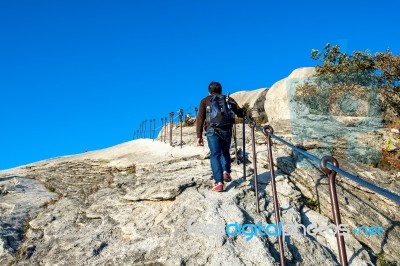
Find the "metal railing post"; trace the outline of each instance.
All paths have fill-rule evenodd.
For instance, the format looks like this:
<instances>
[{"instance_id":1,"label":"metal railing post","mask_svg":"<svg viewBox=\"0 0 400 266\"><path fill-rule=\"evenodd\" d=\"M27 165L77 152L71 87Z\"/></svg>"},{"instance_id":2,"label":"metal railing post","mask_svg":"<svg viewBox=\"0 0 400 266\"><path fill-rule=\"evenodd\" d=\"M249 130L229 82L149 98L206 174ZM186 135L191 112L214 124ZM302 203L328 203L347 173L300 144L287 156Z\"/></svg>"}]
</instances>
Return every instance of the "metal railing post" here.
<instances>
[{"instance_id":1,"label":"metal railing post","mask_svg":"<svg viewBox=\"0 0 400 266\"><path fill-rule=\"evenodd\" d=\"M180 129L180 143L181 149L183 144L182 136L182 132L183 118L182 120L183 116L183 109L180 109L179 112Z\"/></svg>"},{"instance_id":2,"label":"metal railing post","mask_svg":"<svg viewBox=\"0 0 400 266\"><path fill-rule=\"evenodd\" d=\"M169 131L170 135L170 146L172 146L172 138L173 122L173 118L174 112L171 112L170 115L170 133Z\"/></svg>"},{"instance_id":3,"label":"metal railing post","mask_svg":"<svg viewBox=\"0 0 400 266\"><path fill-rule=\"evenodd\" d=\"M167 117L164 118L165 123L164 130L165 131L164 138L164 143L166 143L167 128L168 127L167 124Z\"/></svg>"},{"instance_id":4,"label":"metal railing post","mask_svg":"<svg viewBox=\"0 0 400 266\"><path fill-rule=\"evenodd\" d=\"M257 164L256 152L255 141L256 143L255 136L255 122L250 120L249 125L251 129L252 145L253 159L254 177L255 194L256 200L256 210L258 214L260 213L259 202L258 183Z\"/></svg>"},{"instance_id":5,"label":"metal railing post","mask_svg":"<svg viewBox=\"0 0 400 266\"><path fill-rule=\"evenodd\" d=\"M145 120L144 123L144 138L146 138L146 128L147 120Z\"/></svg>"},{"instance_id":6,"label":"metal railing post","mask_svg":"<svg viewBox=\"0 0 400 266\"><path fill-rule=\"evenodd\" d=\"M243 117L242 120L242 135L243 151L243 178L246 179L246 151L245 147L246 143L245 138L245 119L247 118Z\"/></svg>"},{"instance_id":7,"label":"metal railing post","mask_svg":"<svg viewBox=\"0 0 400 266\"><path fill-rule=\"evenodd\" d=\"M343 266L348 266L347 256L346 252L345 243L343 235L339 235L339 231L338 229L341 223L341 220L339 206L336 189L336 176L337 172L329 169L325 166L328 161L332 163L335 167L339 167L338 161L333 157L329 156L325 156L321 158L320 165L321 169L328 177L329 190L331 202L333 218L337 229L336 235L339 254L340 264Z\"/></svg>"},{"instance_id":8,"label":"metal railing post","mask_svg":"<svg viewBox=\"0 0 400 266\"><path fill-rule=\"evenodd\" d=\"M153 142L155 138L155 123L156 119L154 117L153 119L153 131L152 129L153 137Z\"/></svg>"},{"instance_id":9,"label":"metal railing post","mask_svg":"<svg viewBox=\"0 0 400 266\"><path fill-rule=\"evenodd\" d=\"M164 120L165 119L161 118L161 124L160 139L161 143L163 139L163 132Z\"/></svg>"},{"instance_id":10,"label":"metal railing post","mask_svg":"<svg viewBox=\"0 0 400 266\"><path fill-rule=\"evenodd\" d=\"M275 218L277 226L279 226L281 220L280 213L280 209L277 195L276 184L274 168L273 162L272 151L272 143L270 134L273 134L273 128L268 125L263 128L263 132L266 136L267 138L267 146L269 163L270 175L273 198L273 201L275 214ZM283 238L281 233L278 237L278 241L280 256L280 261L281 265L285 265L285 258L284 253Z\"/></svg>"},{"instance_id":11,"label":"metal railing post","mask_svg":"<svg viewBox=\"0 0 400 266\"><path fill-rule=\"evenodd\" d=\"M152 133L152 119L149 120L150 124L150 128L149 132L150 134L149 133L150 136L148 137L152 138L151 131Z\"/></svg>"},{"instance_id":12,"label":"metal railing post","mask_svg":"<svg viewBox=\"0 0 400 266\"><path fill-rule=\"evenodd\" d=\"M236 121L236 117L234 114L234 121L233 134L234 140L235 156L235 160L236 164L239 164L237 153L237 134Z\"/></svg>"}]
</instances>

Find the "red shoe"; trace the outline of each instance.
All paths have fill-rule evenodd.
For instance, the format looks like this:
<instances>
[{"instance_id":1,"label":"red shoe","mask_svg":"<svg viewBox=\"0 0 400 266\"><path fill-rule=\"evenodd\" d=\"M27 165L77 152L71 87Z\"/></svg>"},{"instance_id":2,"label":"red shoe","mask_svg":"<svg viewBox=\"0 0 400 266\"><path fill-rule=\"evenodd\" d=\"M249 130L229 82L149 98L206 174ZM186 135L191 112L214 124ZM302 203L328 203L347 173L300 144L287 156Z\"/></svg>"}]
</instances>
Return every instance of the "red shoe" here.
<instances>
[{"instance_id":1,"label":"red shoe","mask_svg":"<svg viewBox=\"0 0 400 266\"><path fill-rule=\"evenodd\" d=\"M212 189L213 191L222 192L223 192L223 185L220 181L219 183L215 183L215 185Z\"/></svg>"},{"instance_id":2,"label":"red shoe","mask_svg":"<svg viewBox=\"0 0 400 266\"><path fill-rule=\"evenodd\" d=\"M223 178L225 182L231 182L231 178L230 174L224 171L223 174Z\"/></svg>"}]
</instances>

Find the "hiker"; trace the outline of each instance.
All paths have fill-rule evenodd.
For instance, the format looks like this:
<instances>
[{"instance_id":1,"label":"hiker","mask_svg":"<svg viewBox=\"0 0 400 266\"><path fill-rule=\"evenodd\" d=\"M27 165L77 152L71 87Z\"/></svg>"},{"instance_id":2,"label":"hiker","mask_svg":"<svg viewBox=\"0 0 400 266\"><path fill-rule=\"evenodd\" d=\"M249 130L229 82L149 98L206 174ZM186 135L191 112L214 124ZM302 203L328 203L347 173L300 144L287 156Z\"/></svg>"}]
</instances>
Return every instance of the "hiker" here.
<instances>
[{"instance_id":1,"label":"hiker","mask_svg":"<svg viewBox=\"0 0 400 266\"><path fill-rule=\"evenodd\" d=\"M220 83L213 81L208 86L209 95L201 100L198 114L196 120L197 144L201 146L205 145L202 138L203 128L206 133L208 145L210 150L210 160L213 176L215 183L212 190L222 192L223 188L224 182L231 182L231 160L229 151L232 137L232 127L234 123L234 113L239 117L244 117L246 113L245 109L239 107L235 100L227 96L222 95L222 87Z\"/></svg>"}]
</instances>

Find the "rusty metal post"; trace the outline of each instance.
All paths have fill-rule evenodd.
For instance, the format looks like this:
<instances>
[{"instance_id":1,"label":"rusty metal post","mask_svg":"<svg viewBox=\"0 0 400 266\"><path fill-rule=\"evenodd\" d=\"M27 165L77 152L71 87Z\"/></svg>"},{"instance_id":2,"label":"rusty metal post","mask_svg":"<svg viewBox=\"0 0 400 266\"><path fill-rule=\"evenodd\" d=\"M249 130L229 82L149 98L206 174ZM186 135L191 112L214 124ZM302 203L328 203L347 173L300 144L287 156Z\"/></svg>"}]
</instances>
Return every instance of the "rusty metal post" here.
<instances>
[{"instance_id":1,"label":"rusty metal post","mask_svg":"<svg viewBox=\"0 0 400 266\"><path fill-rule=\"evenodd\" d=\"M333 217L337 229L342 222L341 221L339 206L336 189L336 176L337 172L329 169L325 166L328 161L332 163L334 166L339 167L339 162L333 157L329 156L325 156L320 160L320 165L321 169L328 177L329 190ZM336 235L339 254L340 264L343 266L348 266L347 256L346 252L345 243L343 236L339 235L339 231L337 230Z\"/></svg>"},{"instance_id":2,"label":"rusty metal post","mask_svg":"<svg viewBox=\"0 0 400 266\"><path fill-rule=\"evenodd\" d=\"M167 120L165 120L164 129L164 138L163 142L166 143L166 137L168 133L168 124Z\"/></svg>"},{"instance_id":3,"label":"rusty metal post","mask_svg":"<svg viewBox=\"0 0 400 266\"><path fill-rule=\"evenodd\" d=\"M245 119L247 118L243 117L242 120L242 136L243 152L243 178L246 179L246 151L245 147L246 143L245 138Z\"/></svg>"},{"instance_id":4,"label":"rusty metal post","mask_svg":"<svg viewBox=\"0 0 400 266\"><path fill-rule=\"evenodd\" d=\"M270 134L273 134L273 128L268 125L263 128L263 133L266 135L267 139L267 147L269 163L270 175L272 191L273 196L273 200L275 215L276 225L279 226L281 220L280 213L280 209L277 195L276 184L274 168L273 162L272 151L272 143ZM282 233L278 237L278 241L280 256L280 261L281 265L285 265L285 261L284 250Z\"/></svg>"},{"instance_id":5,"label":"rusty metal post","mask_svg":"<svg viewBox=\"0 0 400 266\"><path fill-rule=\"evenodd\" d=\"M236 164L239 164L237 153L237 133L236 122L236 118L234 114L234 120L233 135L234 139L235 155L235 160Z\"/></svg>"},{"instance_id":6,"label":"rusty metal post","mask_svg":"<svg viewBox=\"0 0 400 266\"><path fill-rule=\"evenodd\" d=\"M149 133L151 140L153 137L153 119L150 119L150 135Z\"/></svg>"},{"instance_id":7,"label":"rusty metal post","mask_svg":"<svg viewBox=\"0 0 400 266\"><path fill-rule=\"evenodd\" d=\"M164 120L165 119L161 118L161 124L160 139L161 143L163 139L163 132Z\"/></svg>"},{"instance_id":8,"label":"rusty metal post","mask_svg":"<svg viewBox=\"0 0 400 266\"><path fill-rule=\"evenodd\" d=\"M259 202L258 183L257 164L256 152L255 141L256 143L255 136L255 120L254 122L253 120L249 122L249 125L251 129L252 143L253 155L253 159L254 177L255 194L256 200L256 209L257 213L260 213Z\"/></svg>"},{"instance_id":9,"label":"rusty metal post","mask_svg":"<svg viewBox=\"0 0 400 266\"><path fill-rule=\"evenodd\" d=\"M152 139L152 119L149 119L149 139Z\"/></svg>"},{"instance_id":10,"label":"rusty metal post","mask_svg":"<svg viewBox=\"0 0 400 266\"><path fill-rule=\"evenodd\" d=\"M182 137L182 133L183 119L182 120L183 116L183 109L180 109L179 112L180 129L180 145L182 149L183 142Z\"/></svg>"},{"instance_id":11,"label":"rusty metal post","mask_svg":"<svg viewBox=\"0 0 400 266\"><path fill-rule=\"evenodd\" d=\"M153 123L152 122L153 127L150 128L150 132L152 132L150 134L153 141L154 141L154 133L155 119L151 119L151 120Z\"/></svg>"},{"instance_id":12,"label":"rusty metal post","mask_svg":"<svg viewBox=\"0 0 400 266\"><path fill-rule=\"evenodd\" d=\"M151 134L152 128L152 119L149 120L150 124L149 137L152 138Z\"/></svg>"},{"instance_id":13,"label":"rusty metal post","mask_svg":"<svg viewBox=\"0 0 400 266\"><path fill-rule=\"evenodd\" d=\"M172 138L173 122L173 118L174 112L171 112L170 115L170 133L169 131L170 135L170 146L172 146Z\"/></svg>"},{"instance_id":14,"label":"rusty metal post","mask_svg":"<svg viewBox=\"0 0 400 266\"><path fill-rule=\"evenodd\" d=\"M146 128L147 120L145 120L144 123L144 138L146 138Z\"/></svg>"},{"instance_id":15,"label":"rusty metal post","mask_svg":"<svg viewBox=\"0 0 400 266\"><path fill-rule=\"evenodd\" d=\"M164 143L166 143L167 128L168 127L167 124L167 117L164 118L165 123L164 130L165 128L164 132L165 130L164 139Z\"/></svg>"},{"instance_id":16,"label":"rusty metal post","mask_svg":"<svg viewBox=\"0 0 400 266\"><path fill-rule=\"evenodd\" d=\"M155 123L156 119L154 117L153 119L153 142L155 139Z\"/></svg>"}]
</instances>

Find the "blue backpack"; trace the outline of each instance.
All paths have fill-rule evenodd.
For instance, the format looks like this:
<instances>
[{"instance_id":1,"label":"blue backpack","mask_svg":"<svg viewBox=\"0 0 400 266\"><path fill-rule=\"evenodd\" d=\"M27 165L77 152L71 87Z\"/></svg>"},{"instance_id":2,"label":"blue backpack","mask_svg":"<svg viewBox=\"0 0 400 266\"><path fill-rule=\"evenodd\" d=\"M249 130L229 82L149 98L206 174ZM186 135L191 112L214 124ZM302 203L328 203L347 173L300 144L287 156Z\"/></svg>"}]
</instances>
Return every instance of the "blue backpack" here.
<instances>
[{"instance_id":1,"label":"blue backpack","mask_svg":"<svg viewBox=\"0 0 400 266\"><path fill-rule=\"evenodd\" d=\"M211 99L210 100L210 106L207 106L207 121L210 125L212 127L218 128L232 126L234 122L234 114L231 108L231 106L229 102L228 103L229 96L219 95L212 95Z\"/></svg>"}]
</instances>

